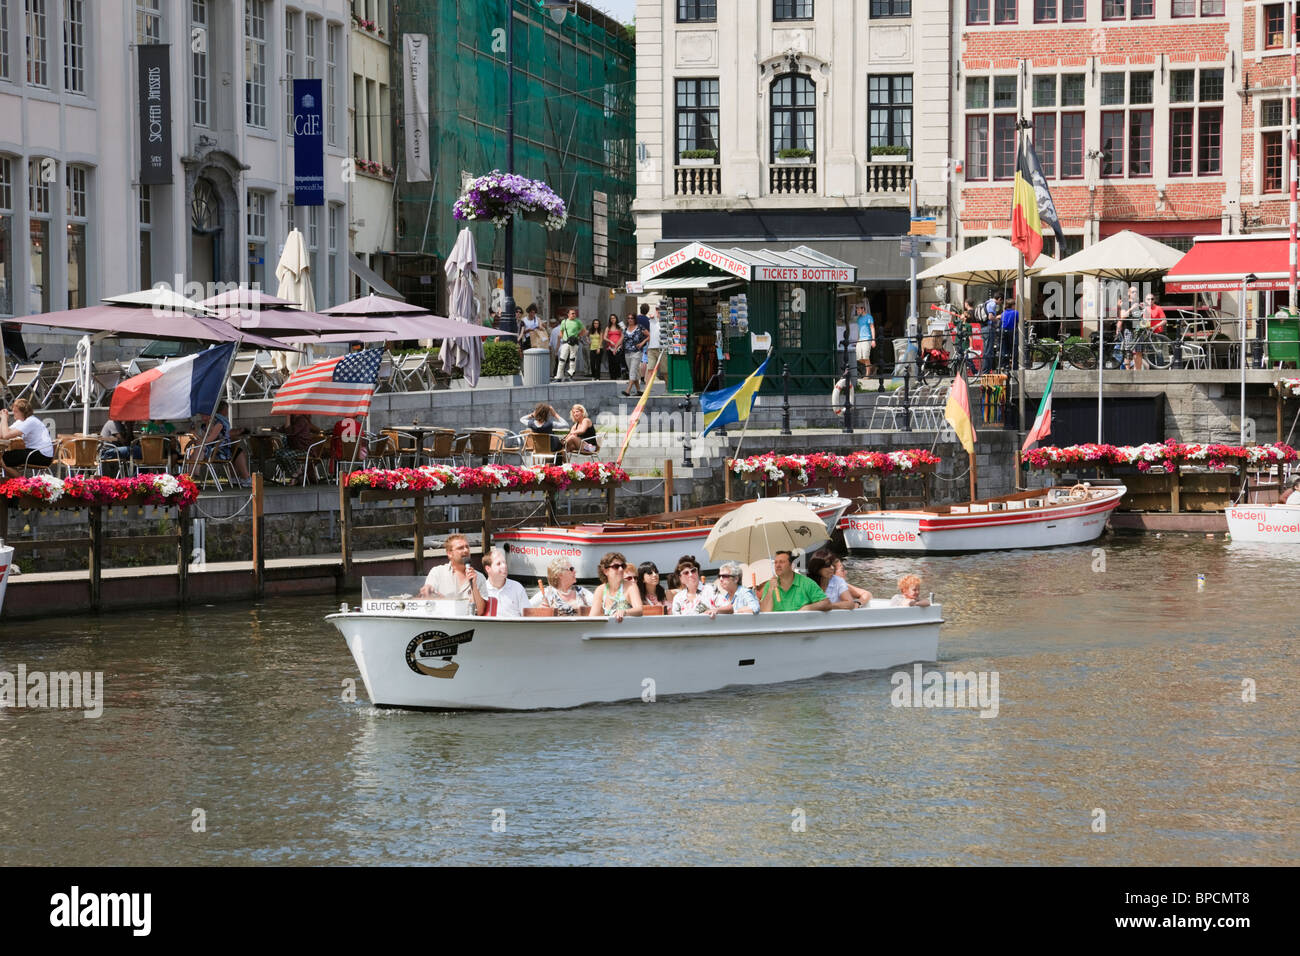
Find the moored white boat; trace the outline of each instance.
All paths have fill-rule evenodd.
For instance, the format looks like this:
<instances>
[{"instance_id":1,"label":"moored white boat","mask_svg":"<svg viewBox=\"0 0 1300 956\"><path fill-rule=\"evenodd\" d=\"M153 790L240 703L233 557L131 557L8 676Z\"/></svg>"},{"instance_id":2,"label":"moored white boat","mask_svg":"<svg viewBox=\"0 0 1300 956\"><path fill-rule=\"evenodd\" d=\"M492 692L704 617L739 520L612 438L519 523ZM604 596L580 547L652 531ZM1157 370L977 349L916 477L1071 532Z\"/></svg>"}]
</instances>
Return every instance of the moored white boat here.
<instances>
[{"instance_id":1,"label":"moored white boat","mask_svg":"<svg viewBox=\"0 0 1300 956\"><path fill-rule=\"evenodd\" d=\"M1103 533L1109 515L1119 504L1127 489L1122 485L1076 486L1029 491L965 504L892 511L857 512L841 518L839 525L849 551L925 553L959 553L1071 545L1095 540Z\"/></svg>"},{"instance_id":2,"label":"moored white boat","mask_svg":"<svg viewBox=\"0 0 1300 956\"><path fill-rule=\"evenodd\" d=\"M1229 507L1226 512L1229 534L1233 542L1254 542L1274 544L1300 544L1300 506L1279 504L1269 505L1245 505L1238 507Z\"/></svg>"},{"instance_id":3,"label":"moored white boat","mask_svg":"<svg viewBox=\"0 0 1300 956\"><path fill-rule=\"evenodd\" d=\"M441 709L545 709L709 691L729 686L777 683L828 674L875 670L936 658L942 608L874 606L867 609L749 615L629 617L620 622L604 617L545 617L501 618L427 613L418 601L410 611L401 600L365 605L398 609L347 611L326 618L342 633L356 661L371 702L382 706Z\"/></svg>"},{"instance_id":4,"label":"moored white boat","mask_svg":"<svg viewBox=\"0 0 1300 956\"><path fill-rule=\"evenodd\" d=\"M744 502L730 502L722 505L614 522L583 524L571 527L520 528L494 533L492 539L506 552L509 575L527 579L545 578L549 563L557 557L570 558L579 580L599 580L598 563L605 552L618 551L637 564L647 561L654 562L661 572L672 570L681 556L693 553L706 571L717 567L704 550L704 542L717 519ZM790 496L808 504L826 523L829 534L851 503L850 499L829 495Z\"/></svg>"},{"instance_id":5,"label":"moored white boat","mask_svg":"<svg viewBox=\"0 0 1300 956\"><path fill-rule=\"evenodd\" d=\"M0 542L0 610L3 609L4 600L6 588L11 566L13 561L14 549Z\"/></svg>"}]
</instances>

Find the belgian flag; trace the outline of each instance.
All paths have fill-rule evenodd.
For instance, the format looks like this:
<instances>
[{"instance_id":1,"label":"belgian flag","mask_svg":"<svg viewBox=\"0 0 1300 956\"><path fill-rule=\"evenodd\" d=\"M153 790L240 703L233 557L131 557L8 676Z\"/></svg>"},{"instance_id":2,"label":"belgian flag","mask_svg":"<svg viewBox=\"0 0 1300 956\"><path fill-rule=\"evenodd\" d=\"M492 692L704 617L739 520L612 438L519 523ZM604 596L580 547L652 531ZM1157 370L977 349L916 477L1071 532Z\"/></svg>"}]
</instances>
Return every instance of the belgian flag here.
<instances>
[{"instance_id":1,"label":"belgian flag","mask_svg":"<svg viewBox=\"0 0 1300 956\"><path fill-rule=\"evenodd\" d=\"M1045 223L1052 228L1058 240L1058 248L1063 246L1064 240L1054 202L1031 141L1027 135L1021 138L1014 183L1011 237L1012 244L1024 254L1026 266L1031 266L1043 250L1042 228Z\"/></svg>"}]
</instances>

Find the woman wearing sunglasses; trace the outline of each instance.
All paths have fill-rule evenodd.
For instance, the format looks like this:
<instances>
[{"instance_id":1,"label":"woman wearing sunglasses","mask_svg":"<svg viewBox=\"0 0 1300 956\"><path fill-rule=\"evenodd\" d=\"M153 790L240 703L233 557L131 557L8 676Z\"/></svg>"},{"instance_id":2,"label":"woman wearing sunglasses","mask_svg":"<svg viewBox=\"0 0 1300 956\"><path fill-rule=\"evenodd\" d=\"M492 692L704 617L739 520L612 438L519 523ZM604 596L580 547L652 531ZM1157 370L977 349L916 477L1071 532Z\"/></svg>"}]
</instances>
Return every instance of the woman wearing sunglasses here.
<instances>
[{"instance_id":1,"label":"woman wearing sunglasses","mask_svg":"<svg viewBox=\"0 0 1300 956\"><path fill-rule=\"evenodd\" d=\"M603 556L599 564L599 571L603 580L596 590L589 616L607 616L619 622L627 615L642 616L642 601L635 581L626 579L624 573L627 563L623 555L617 552L610 552Z\"/></svg>"},{"instance_id":2,"label":"woman wearing sunglasses","mask_svg":"<svg viewBox=\"0 0 1300 956\"><path fill-rule=\"evenodd\" d=\"M699 565L692 556L686 556L679 560L676 571L681 588L674 596L671 610L671 614L704 615L714 619L718 611L710 591L701 588L701 578Z\"/></svg>"}]
</instances>

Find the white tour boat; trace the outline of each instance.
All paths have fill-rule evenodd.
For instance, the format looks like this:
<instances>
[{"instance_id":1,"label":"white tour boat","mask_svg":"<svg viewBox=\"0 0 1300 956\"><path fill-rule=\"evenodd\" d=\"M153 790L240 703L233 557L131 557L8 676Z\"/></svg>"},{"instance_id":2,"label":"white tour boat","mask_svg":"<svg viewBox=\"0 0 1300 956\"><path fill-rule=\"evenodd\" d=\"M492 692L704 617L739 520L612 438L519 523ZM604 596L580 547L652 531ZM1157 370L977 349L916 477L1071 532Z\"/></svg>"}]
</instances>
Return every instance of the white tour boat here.
<instances>
[{"instance_id":1,"label":"white tour boat","mask_svg":"<svg viewBox=\"0 0 1300 956\"><path fill-rule=\"evenodd\" d=\"M464 602L412 600L423 579L366 579L362 608L329 615L327 619L342 633L356 661L371 702L379 706L434 709L525 710L574 707L589 703L637 700L714 690L728 686L778 683L826 674L876 670L936 659L942 607L892 607L882 600L865 609L749 615L628 617L620 622L604 617L478 617L462 613ZM404 591L388 584L400 580Z\"/></svg>"},{"instance_id":2,"label":"white tour boat","mask_svg":"<svg viewBox=\"0 0 1300 956\"><path fill-rule=\"evenodd\" d=\"M0 540L0 610L3 609L4 600L7 582L13 560L14 552L14 548L6 545Z\"/></svg>"},{"instance_id":3,"label":"white tour boat","mask_svg":"<svg viewBox=\"0 0 1300 956\"><path fill-rule=\"evenodd\" d=\"M1300 506L1280 504L1267 505L1245 505L1227 508L1226 514L1230 539L1235 542L1254 542L1274 544L1300 544Z\"/></svg>"},{"instance_id":4,"label":"white tour boat","mask_svg":"<svg viewBox=\"0 0 1300 956\"><path fill-rule=\"evenodd\" d=\"M906 510L856 512L842 518L839 523L848 551L923 553L957 553L1060 546L1089 542L1102 535L1109 515L1119 504L1127 489L1122 485L1077 485L1021 492L1011 495L967 503Z\"/></svg>"},{"instance_id":5,"label":"white tour boat","mask_svg":"<svg viewBox=\"0 0 1300 956\"><path fill-rule=\"evenodd\" d=\"M636 563L652 561L663 574L672 570L682 555L693 554L705 571L718 567L704 550L704 543L714 523L724 514L745 502L728 502L722 504L613 522L590 523L573 526L527 527L492 533L492 541L505 551L509 575L529 580L546 577L548 564L557 557L571 559L579 581L599 580L598 564L604 554L617 550ZM808 504L826 523L828 534L833 532L841 516L853 503L850 499L830 495L809 494L772 500L795 500Z\"/></svg>"}]
</instances>

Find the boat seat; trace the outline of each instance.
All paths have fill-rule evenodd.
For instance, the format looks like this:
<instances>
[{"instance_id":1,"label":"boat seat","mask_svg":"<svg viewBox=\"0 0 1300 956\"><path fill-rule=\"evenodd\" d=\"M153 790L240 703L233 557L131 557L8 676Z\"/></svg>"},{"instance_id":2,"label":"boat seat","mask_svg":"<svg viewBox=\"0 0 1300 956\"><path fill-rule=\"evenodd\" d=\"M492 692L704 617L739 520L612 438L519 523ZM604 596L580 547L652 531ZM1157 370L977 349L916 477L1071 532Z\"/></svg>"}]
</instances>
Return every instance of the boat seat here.
<instances>
[{"instance_id":1,"label":"boat seat","mask_svg":"<svg viewBox=\"0 0 1300 956\"><path fill-rule=\"evenodd\" d=\"M1025 510L1026 505L1024 500L1010 500L1005 503L1008 510Z\"/></svg>"},{"instance_id":2,"label":"boat seat","mask_svg":"<svg viewBox=\"0 0 1300 956\"><path fill-rule=\"evenodd\" d=\"M1027 508L1037 508L1043 506L1043 499L1039 498L1030 498L1032 499L1027 499L1025 503Z\"/></svg>"},{"instance_id":3,"label":"boat seat","mask_svg":"<svg viewBox=\"0 0 1300 956\"><path fill-rule=\"evenodd\" d=\"M953 505L950 509L950 514L968 514L970 511L969 507L962 505Z\"/></svg>"},{"instance_id":4,"label":"boat seat","mask_svg":"<svg viewBox=\"0 0 1300 956\"><path fill-rule=\"evenodd\" d=\"M973 513L981 513L990 511L988 504L978 504L972 503L969 510Z\"/></svg>"},{"instance_id":5,"label":"boat seat","mask_svg":"<svg viewBox=\"0 0 1300 956\"><path fill-rule=\"evenodd\" d=\"M696 522L690 519L677 519L672 522L672 527L677 528L691 528L696 526Z\"/></svg>"},{"instance_id":6,"label":"boat seat","mask_svg":"<svg viewBox=\"0 0 1300 956\"><path fill-rule=\"evenodd\" d=\"M666 609L662 606L643 606L642 611L642 616L654 616L663 615L666 613Z\"/></svg>"},{"instance_id":7,"label":"boat seat","mask_svg":"<svg viewBox=\"0 0 1300 956\"><path fill-rule=\"evenodd\" d=\"M551 617L555 616L555 609L548 606L544 607L527 607L523 608L523 617Z\"/></svg>"}]
</instances>

